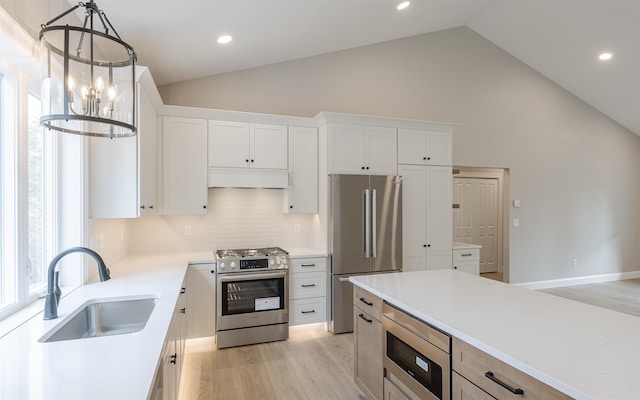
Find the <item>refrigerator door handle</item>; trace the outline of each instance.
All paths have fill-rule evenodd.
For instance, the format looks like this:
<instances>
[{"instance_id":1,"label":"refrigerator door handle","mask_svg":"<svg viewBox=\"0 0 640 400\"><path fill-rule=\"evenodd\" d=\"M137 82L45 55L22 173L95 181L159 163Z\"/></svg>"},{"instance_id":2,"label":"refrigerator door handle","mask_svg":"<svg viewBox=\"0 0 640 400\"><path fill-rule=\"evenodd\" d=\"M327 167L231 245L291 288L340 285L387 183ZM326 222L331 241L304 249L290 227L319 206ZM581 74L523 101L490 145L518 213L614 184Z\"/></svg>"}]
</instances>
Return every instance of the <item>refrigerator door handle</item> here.
<instances>
[{"instance_id":1,"label":"refrigerator door handle","mask_svg":"<svg viewBox=\"0 0 640 400\"><path fill-rule=\"evenodd\" d=\"M372 204L370 209L371 223L371 229L370 233L371 237L372 256L374 259L377 255L377 239L376 235L377 231L377 194L376 189L372 189L372 198L371 200Z\"/></svg>"},{"instance_id":2,"label":"refrigerator door handle","mask_svg":"<svg viewBox=\"0 0 640 400\"><path fill-rule=\"evenodd\" d=\"M365 231L364 239L365 243L364 244L364 258L370 258L370 247L371 239L370 241L371 228L370 223L371 225L371 220L370 197L370 193L369 189L365 189L364 196L364 233Z\"/></svg>"}]
</instances>

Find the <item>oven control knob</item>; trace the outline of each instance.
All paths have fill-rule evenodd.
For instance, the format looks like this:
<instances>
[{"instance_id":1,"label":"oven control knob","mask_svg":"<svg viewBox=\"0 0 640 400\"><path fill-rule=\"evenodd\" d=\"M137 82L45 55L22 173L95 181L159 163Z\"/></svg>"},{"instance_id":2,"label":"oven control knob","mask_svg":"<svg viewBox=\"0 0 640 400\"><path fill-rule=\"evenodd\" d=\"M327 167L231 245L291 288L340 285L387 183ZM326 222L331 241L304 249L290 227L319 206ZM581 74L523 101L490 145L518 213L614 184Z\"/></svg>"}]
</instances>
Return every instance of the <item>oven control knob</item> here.
<instances>
[{"instance_id":1,"label":"oven control knob","mask_svg":"<svg viewBox=\"0 0 640 400\"><path fill-rule=\"evenodd\" d=\"M220 269L225 269L226 266L224 262L220 263Z\"/></svg>"},{"instance_id":2,"label":"oven control knob","mask_svg":"<svg viewBox=\"0 0 640 400\"><path fill-rule=\"evenodd\" d=\"M230 266L233 270L236 266L236 263L235 262L231 262Z\"/></svg>"},{"instance_id":3,"label":"oven control knob","mask_svg":"<svg viewBox=\"0 0 640 400\"><path fill-rule=\"evenodd\" d=\"M275 265L275 260L271 259L270 261L270 265L273 266Z\"/></svg>"},{"instance_id":4,"label":"oven control knob","mask_svg":"<svg viewBox=\"0 0 640 400\"><path fill-rule=\"evenodd\" d=\"M277 260L277 265L280 266L281 264L281 260Z\"/></svg>"}]
</instances>

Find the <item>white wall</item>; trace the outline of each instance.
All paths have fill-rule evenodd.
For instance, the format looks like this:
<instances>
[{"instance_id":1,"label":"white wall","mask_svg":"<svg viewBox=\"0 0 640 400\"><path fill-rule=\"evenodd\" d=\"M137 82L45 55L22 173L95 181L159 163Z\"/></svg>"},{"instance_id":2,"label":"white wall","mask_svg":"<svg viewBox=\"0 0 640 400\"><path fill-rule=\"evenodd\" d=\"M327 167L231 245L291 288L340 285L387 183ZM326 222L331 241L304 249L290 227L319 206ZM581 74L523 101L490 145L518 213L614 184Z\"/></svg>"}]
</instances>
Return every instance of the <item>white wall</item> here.
<instances>
[{"instance_id":1,"label":"white wall","mask_svg":"<svg viewBox=\"0 0 640 400\"><path fill-rule=\"evenodd\" d=\"M471 30L463 27L279 64L164 86L159 89L166 104L312 117L321 111L331 111L462 123L454 133L454 165L510 168L510 199L521 199L522 208L511 210L512 217L520 218L520 227L510 229L510 281L518 283L640 270L636 249L640 246L640 178L640 138L526 66ZM578 266L573 266L573 258L578 258Z\"/></svg>"}]
</instances>

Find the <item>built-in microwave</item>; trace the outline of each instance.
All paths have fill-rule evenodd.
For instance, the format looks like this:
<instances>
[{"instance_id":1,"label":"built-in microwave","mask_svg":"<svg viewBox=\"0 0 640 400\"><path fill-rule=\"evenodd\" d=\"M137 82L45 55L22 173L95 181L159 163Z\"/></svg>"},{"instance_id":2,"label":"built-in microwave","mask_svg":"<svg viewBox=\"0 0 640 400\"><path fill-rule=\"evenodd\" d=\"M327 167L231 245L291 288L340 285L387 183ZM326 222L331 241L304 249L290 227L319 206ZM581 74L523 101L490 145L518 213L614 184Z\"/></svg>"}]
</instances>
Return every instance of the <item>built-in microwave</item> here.
<instances>
[{"instance_id":1,"label":"built-in microwave","mask_svg":"<svg viewBox=\"0 0 640 400\"><path fill-rule=\"evenodd\" d=\"M383 364L387 375L391 374L421 399L438 400L451 400L451 356L450 352L451 344L451 337L434 327L413 317L384 302L383 309L384 353Z\"/></svg>"}]
</instances>

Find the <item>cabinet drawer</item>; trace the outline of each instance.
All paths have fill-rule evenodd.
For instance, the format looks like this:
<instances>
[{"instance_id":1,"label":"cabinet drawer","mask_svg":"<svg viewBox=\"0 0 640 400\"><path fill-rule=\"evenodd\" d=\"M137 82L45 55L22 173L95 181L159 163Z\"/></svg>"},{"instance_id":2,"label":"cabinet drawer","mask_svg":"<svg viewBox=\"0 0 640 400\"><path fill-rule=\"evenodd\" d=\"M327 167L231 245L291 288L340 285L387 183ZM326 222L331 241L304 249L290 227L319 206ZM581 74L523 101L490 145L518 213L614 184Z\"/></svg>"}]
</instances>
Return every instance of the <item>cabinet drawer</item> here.
<instances>
[{"instance_id":1,"label":"cabinet drawer","mask_svg":"<svg viewBox=\"0 0 640 400\"><path fill-rule=\"evenodd\" d=\"M453 267L454 270L457 270L463 272L469 273L475 275L479 275L479 261L464 261L460 262L454 262Z\"/></svg>"},{"instance_id":2,"label":"cabinet drawer","mask_svg":"<svg viewBox=\"0 0 640 400\"><path fill-rule=\"evenodd\" d=\"M303 299L293 300L289 301L290 308L289 321L290 325L298 325L319 322L326 322L326 300L323 296L322 298Z\"/></svg>"},{"instance_id":3,"label":"cabinet drawer","mask_svg":"<svg viewBox=\"0 0 640 400\"><path fill-rule=\"evenodd\" d=\"M353 295L354 295L353 302L355 306L366 312L379 321L383 320L382 319L382 306L383 300L367 291L357 286L354 286Z\"/></svg>"},{"instance_id":4,"label":"cabinet drawer","mask_svg":"<svg viewBox=\"0 0 640 400\"><path fill-rule=\"evenodd\" d=\"M291 274L289 286L290 294L290 299L298 299L325 296L326 292L325 288L327 278L325 272L314 272L308 273Z\"/></svg>"},{"instance_id":5,"label":"cabinet drawer","mask_svg":"<svg viewBox=\"0 0 640 400\"><path fill-rule=\"evenodd\" d=\"M317 258L310 258L290 259L290 273L315 272L322 271L326 271L326 258L319 257Z\"/></svg>"},{"instance_id":6,"label":"cabinet drawer","mask_svg":"<svg viewBox=\"0 0 640 400\"><path fill-rule=\"evenodd\" d=\"M454 371L452 374L452 400L495 400L495 398L488 394L460 375Z\"/></svg>"},{"instance_id":7,"label":"cabinet drawer","mask_svg":"<svg viewBox=\"0 0 640 400\"><path fill-rule=\"evenodd\" d=\"M473 249L457 249L453 250L453 262L460 261L480 260L480 249L475 248Z\"/></svg>"},{"instance_id":8,"label":"cabinet drawer","mask_svg":"<svg viewBox=\"0 0 640 400\"><path fill-rule=\"evenodd\" d=\"M477 386L498 399L520 399L533 400L570 399L572 398L497 359L459 339L454 337L452 354L454 370ZM498 381L514 390L519 389L524 393L516 394L500 385ZM490 374L493 376L493 380L486 376Z\"/></svg>"}]
</instances>

